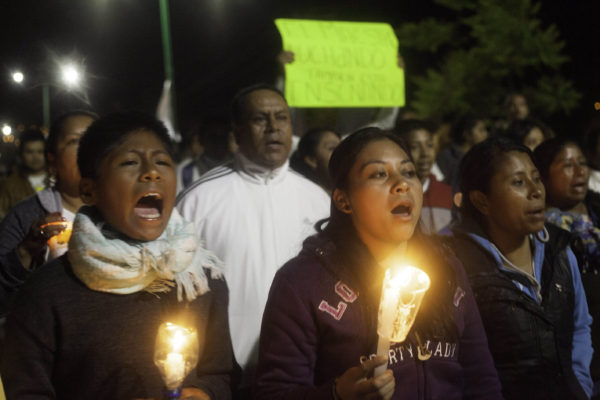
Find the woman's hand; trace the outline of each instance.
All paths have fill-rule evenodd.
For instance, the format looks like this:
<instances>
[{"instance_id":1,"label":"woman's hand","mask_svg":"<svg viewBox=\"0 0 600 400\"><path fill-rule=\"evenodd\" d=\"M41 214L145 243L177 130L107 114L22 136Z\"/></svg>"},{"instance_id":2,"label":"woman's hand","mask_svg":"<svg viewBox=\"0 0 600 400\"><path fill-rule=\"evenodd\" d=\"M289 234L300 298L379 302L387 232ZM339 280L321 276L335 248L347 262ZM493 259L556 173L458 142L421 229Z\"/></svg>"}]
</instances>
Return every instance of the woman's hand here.
<instances>
[{"instance_id":1,"label":"woman's hand","mask_svg":"<svg viewBox=\"0 0 600 400\"><path fill-rule=\"evenodd\" d=\"M43 264L44 250L49 238L61 232L64 228L64 226L58 225L46 225L52 222L61 221L66 221L59 212L47 214L43 217L36 220L31 226L27 235L19 245L17 248L17 253L23 265L26 269L30 269L33 261L37 261Z\"/></svg>"},{"instance_id":2,"label":"woman's hand","mask_svg":"<svg viewBox=\"0 0 600 400\"><path fill-rule=\"evenodd\" d=\"M373 359L369 360L358 366L348 369L342 376L337 379L335 388L338 398L342 400L369 399L383 399L387 400L391 398L394 392L395 386L395 382L392 371L388 369L381 376L368 378L367 377L372 375L373 371L377 366L387 363L387 358L383 356L378 356Z\"/></svg>"}]
</instances>

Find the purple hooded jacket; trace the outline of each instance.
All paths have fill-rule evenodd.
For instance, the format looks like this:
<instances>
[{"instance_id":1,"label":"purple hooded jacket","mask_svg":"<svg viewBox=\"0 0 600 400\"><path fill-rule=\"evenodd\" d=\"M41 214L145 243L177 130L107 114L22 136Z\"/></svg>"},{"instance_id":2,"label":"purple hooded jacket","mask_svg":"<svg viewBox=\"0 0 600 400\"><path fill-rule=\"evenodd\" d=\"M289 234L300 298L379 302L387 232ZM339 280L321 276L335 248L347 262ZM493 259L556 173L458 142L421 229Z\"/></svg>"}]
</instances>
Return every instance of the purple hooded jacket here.
<instances>
[{"instance_id":1,"label":"purple hooded jacket","mask_svg":"<svg viewBox=\"0 0 600 400\"><path fill-rule=\"evenodd\" d=\"M379 298L364 292L359 293L356 275L335 261L335 245L324 237L317 235L307 239L300 254L284 265L275 276L263 316L255 391L255 399L332 399L332 382L349 368L357 365L376 353L377 339L376 329ZM394 371L396 387L393 399L480 399L493 400L502 398L499 380L487 345L487 341L478 310L462 268L455 259L447 267L455 269L456 283L453 310L459 341L430 340L422 337L422 342L431 352L431 358L426 361L419 360L418 344L408 341L391 345L388 368ZM370 272L363 278L376 275Z\"/></svg>"}]
</instances>

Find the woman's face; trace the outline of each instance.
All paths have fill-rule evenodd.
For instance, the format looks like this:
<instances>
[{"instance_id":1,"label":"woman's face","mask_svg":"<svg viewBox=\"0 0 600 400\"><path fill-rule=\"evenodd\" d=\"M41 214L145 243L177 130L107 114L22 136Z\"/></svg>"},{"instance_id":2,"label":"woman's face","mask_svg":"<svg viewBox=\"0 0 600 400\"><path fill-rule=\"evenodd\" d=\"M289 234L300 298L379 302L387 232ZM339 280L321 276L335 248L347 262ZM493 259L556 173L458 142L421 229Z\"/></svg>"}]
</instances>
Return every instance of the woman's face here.
<instances>
[{"instance_id":1,"label":"woman's face","mask_svg":"<svg viewBox=\"0 0 600 400\"><path fill-rule=\"evenodd\" d=\"M62 193L75 197L79 197L79 183L81 179L77 165L77 153L80 140L85 131L92 123L94 119L88 116L80 115L68 118L64 123L61 132L56 143L55 153L49 153L48 158L51 169L56 173L57 183L57 189Z\"/></svg>"},{"instance_id":2,"label":"woman's face","mask_svg":"<svg viewBox=\"0 0 600 400\"><path fill-rule=\"evenodd\" d=\"M406 135L406 140L413 159L416 165L417 173L421 181L424 182L428 179L436 157L435 146L433 136L430 132L424 129L419 129L411 132Z\"/></svg>"},{"instance_id":3,"label":"woman's face","mask_svg":"<svg viewBox=\"0 0 600 400\"><path fill-rule=\"evenodd\" d=\"M422 187L414 166L409 157L395 142L385 139L381 139L368 143L359 154L348 176L348 188L345 193L336 188L333 197L339 210L349 214L361 240L365 243L377 260L384 257L412 236L420 215L422 203Z\"/></svg>"},{"instance_id":4,"label":"woman's face","mask_svg":"<svg viewBox=\"0 0 600 400\"><path fill-rule=\"evenodd\" d=\"M507 153L501 160L499 167L491 179L489 185L489 193L475 192L470 193L471 202L476 206L486 219L486 226L491 237L497 239L514 240L543 229L545 216L545 191L538 171L528 154L515 151ZM474 200L474 196L481 196L478 200Z\"/></svg>"},{"instance_id":5,"label":"woman's face","mask_svg":"<svg viewBox=\"0 0 600 400\"><path fill-rule=\"evenodd\" d=\"M536 147L544 141L544 136L542 131L538 127L534 127L524 138L523 141L523 145L527 147L532 151L534 151Z\"/></svg>"},{"instance_id":6,"label":"woman's face","mask_svg":"<svg viewBox=\"0 0 600 400\"><path fill-rule=\"evenodd\" d=\"M546 182L546 187L548 195L548 204L564 210L573 208L584 200L588 190L589 168L585 157L577 145L569 143L557 154L549 168L548 173L548 182Z\"/></svg>"},{"instance_id":7,"label":"woman's face","mask_svg":"<svg viewBox=\"0 0 600 400\"><path fill-rule=\"evenodd\" d=\"M96 206L108 224L118 231L134 239L148 241L158 238L167 226L175 201L176 178L173 160L156 134L146 130L138 130L128 134L124 141L108 153L101 161L96 179L82 179L82 187L93 195L88 202Z\"/></svg>"},{"instance_id":8,"label":"woman's face","mask_svg":"<svg viewBox=\"0 0 600 400\"><path fill-rule=\"evenodd\" d=\"M484 122L485 121L478 121L467 136L467 142L471 145L475 145L487 139L488 135L488 131Z\"/></svg>"},{"instance_id":9,"label":"woman's face","mask_svg":"<svg viewBox=\"0 0 600 400\"><path fill-rule=\"evenodd\" d=\"M323 174L328 175L328 164L331 157L333 151L337 146L340 142L340 138L333 132L327 131L322 135L318 144L315 150L314 161L308 165L314 165L314 167L319 174Z\"/></svg>"}]
</instances>

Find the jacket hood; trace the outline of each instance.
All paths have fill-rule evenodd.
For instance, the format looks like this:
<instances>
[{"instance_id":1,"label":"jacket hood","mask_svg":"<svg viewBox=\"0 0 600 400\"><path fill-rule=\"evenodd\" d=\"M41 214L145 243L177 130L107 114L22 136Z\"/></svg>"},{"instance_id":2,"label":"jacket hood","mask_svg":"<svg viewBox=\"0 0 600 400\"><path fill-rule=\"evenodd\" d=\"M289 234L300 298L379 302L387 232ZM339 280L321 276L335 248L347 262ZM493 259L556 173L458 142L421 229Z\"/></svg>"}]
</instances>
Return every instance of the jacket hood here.
<instances>
[{"instance_id":1,"label":"jacket hood","mask_svg":"<svg viewBox=\"0 0 600 400\"><path fill-rule=\"evenodd\" d=\"M59 191L53 188L46 188L36 194L42 206L47 213L62 212L62 202L61 197Z\"/></svg>"},{"instance_id":2,"label":"jacket hood","mask_svg":"<svg viewBox=\"0 0 600 400\"><path fill-rule=\"evenodd\" d=\"M300 257L306 257L314 259L325 269L360 292L369 292L378 297L383 279L384 269L379 266L366 247L358 238L354 232L346 232L336 239L325 233L321 233L308 237L303 243L303 247L300 253ZM343 249L335 243L344 243Z\"/></svg>"}]
</instances>

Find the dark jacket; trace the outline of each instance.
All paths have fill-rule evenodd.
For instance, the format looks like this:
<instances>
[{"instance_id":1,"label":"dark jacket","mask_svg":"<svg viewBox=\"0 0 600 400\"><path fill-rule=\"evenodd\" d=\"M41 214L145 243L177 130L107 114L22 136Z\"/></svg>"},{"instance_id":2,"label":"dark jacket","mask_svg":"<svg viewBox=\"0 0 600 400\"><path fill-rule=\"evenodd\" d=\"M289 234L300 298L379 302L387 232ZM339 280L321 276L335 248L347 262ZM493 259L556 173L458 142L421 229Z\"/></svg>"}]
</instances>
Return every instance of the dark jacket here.
<instances>
[{"instance_id":1,"label":"dark jacket","mask_svg":"<svg viewBox=\"0 0 600 400\"><path fill-rule=\"evenodd\" d=\"M60 195L56 190L46 189L16 204L0 223L0 319L6 314L17 291L22 284L39 265L34 263L31 269L26 269L22 264L17 254L17 247L27 235L33 223L38 219L49 213L62 211L62 207Z\"/></svg>"},{"instance_id":2,"label":"dark jacket","mask_svg":"<svg viewBox=\"0 0 600 400\"><path fill-rule=\"evenodd\" d=\"M333 381L351 367L358 365L376 352L377 340L376 326L381 283L377 285L379 292L369 294L362 279L382 282L379 270L366 270L360 279L350 271L361 266L339 263L334 244L321 235L307 238L300 254L281 268L275 276L263 317L255 395L257 399L331 399ZM420 361L417 346L409 340L403 343L392 344L389 355L389 366L393 371L397 383L393 399L501 399L499 384L478 312L464 273L458 265L449 264L447 268L453 268L457 278L455 305L451 307L458 332L459 341L422 339L433 355L428 361Z\"/></svg>"},{"instance_id":3,"label":"dark jacket","mask_svg":"<svg viewBox=\"0 0 600 400\"><path fill-rule=\"evenodd\" d=\"M577 241L573 248L580 261L580 265L588 265L587 269L580 268L581 276L587 299L590 313L593 319L592 328L592 345L595 350L590 367L592 378L595 382L600 382L600 259L597 257L592 257L586 252L585 248L581 242ZM589 189L584 201L591 219L595 227L600 227L600 194Z\"/></svg>"},{"instance_id":4,"label":"dark jacket","mask_svg":"<svg viewBox=\"0 0 600 400\"><path fill-rule=\"evenodd\" d=\"M584 399L588 398L574 373L572 360L573 348L584 344L574 341L575 290L582 291L581 283L574 287L572 265L566 250L572 238L567 232L552 226L548 227L549 243L535 242L540 248L534 257L536 284L525 274L500 267L494 253L494 247L481 237L474 236L463 225L455 228L451 244L456 254L463 263L472 286L487 334L490 347L501 381L505 399L528 399L551 400ZM585 350L588 354L592 351L589 340L589 326L584 327L586 331ZM529 288L533 295L527 294L523 288ZM586 320L589 324L589 316L585 307ZM589 383L589 374L585 378ZM576 326L580 335L580 327Z\"/></svg>"},{"instance_id":5,"label":"dark jacket","mask_svg":"<svg viewBox=\"0 0 600 400\"><path fill-rule=\"evenodd\" d=\"M20 290L7 322L6 348L1 373L7 398L23 400L32 399L105 399L162 398L163 384L158 370L153 361L154 344L159 325L171 319L183 304L176 301L176 289L159 296L143 292L124 295L92 291L76 278L65 255L51 262L35 272ZM200 356L197 368L186 379L184 386L194 386L203 390L214 399L229 399L231 395L229 383L233 357L227 317L228 293L225 281L209 279L210 291L188 304L195 318L200 342Z\"/></svg>"}]
</instances>

